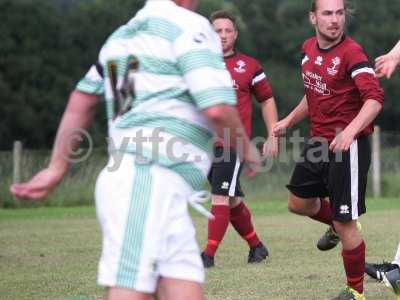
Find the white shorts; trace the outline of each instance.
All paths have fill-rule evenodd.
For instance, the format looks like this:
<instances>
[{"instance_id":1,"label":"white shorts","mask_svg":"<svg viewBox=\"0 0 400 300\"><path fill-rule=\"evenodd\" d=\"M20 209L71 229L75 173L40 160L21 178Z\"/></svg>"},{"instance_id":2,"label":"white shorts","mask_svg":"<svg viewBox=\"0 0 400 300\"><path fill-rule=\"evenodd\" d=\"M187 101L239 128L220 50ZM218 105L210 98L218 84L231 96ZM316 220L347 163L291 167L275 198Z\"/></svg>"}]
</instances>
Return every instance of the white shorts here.
<instances>
[{"instance_id":1,"label":"white shorts","mask_svg":"<svg viewBox=\"0 0 400 300\"><path fill-rule=\"evenodd\" d=\"M103 286L133 289L139 292L153 293L156 289L159 276L204 283L204 271L198 246L195 237L195 230L188 212L187 198L193 193L193 189L175 172L156 164L135 165L135 155L125 154L119 169L110 171L106 166L100 174L96 184L96 208L103 235L103 244L98 273L98 283Z\"/></svg>"}]
</instances>

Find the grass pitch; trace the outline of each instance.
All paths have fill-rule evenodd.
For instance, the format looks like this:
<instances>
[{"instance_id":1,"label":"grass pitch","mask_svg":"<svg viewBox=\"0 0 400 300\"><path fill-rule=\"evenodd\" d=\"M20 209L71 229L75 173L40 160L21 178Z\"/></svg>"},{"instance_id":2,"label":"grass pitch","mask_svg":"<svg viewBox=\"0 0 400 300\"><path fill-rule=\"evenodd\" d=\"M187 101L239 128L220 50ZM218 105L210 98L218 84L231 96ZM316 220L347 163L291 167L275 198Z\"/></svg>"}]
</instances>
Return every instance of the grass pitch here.
<instances>
[{"instance_id":1,"label":"grass pitch","mask_svg":"<svg viewBox=\"0 0 400 300\"><path fill-rule=\"evenodd\" d=\"M331 299L344 286L345 282L340 253L340 247L324 254L315 248L316 241L327 228L309 219L288 214L285 201L249 201L248 204L254 215L253 219L259 235L268 246L271 256L265 264L247 265L247 246L230 226L215 258L216 267L206 271L207 277L205 288L206 298L211 300L278 299ZM80 296L101 299L103 290L96 286L96 274L97 262L100 252L101 238L93 207L79 207L77 208L49 208L6 210L0 210L0 299L69 299ZM363 232L367 245L367 261L391 260L400 238L400 201L396 199L369 199L368 203L369 211L361 220L363 224ZM365 285L367 299L373 300L388 299L397 299L392 292L381 284L367 279ZM206 238L206 219L194 213L199 243L202 248Z\"/></svg>"}]
</instances>

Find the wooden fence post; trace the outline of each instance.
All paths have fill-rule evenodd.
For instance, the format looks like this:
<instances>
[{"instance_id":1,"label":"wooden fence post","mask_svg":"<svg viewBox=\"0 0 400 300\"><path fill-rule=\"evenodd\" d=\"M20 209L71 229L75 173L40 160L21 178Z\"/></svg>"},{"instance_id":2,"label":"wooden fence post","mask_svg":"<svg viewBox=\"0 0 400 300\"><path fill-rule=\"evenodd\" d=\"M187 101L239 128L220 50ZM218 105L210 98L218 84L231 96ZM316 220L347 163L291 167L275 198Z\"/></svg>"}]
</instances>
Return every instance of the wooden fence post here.
<instances>
[{"instance_id":1,"label":"wooden fence post","mask_svg":"<svg viewBox=\"0 0 400 300\"><path fill-rule=\"evenodd\" d=\"M15 141L13 147L13 183L20 183L22 178L21 177L22 157L22 145L21 141Z\"/></svg>"},{"instance_id":2,"label":"wooden fence post","mask_svg":"<svg viewBox=\"0 0 400 300\"><path fill-rule=\"evenodd\" d=\"M372 138L372 169L373 175L372 173L373 187L373 195L376 199L377 198L381 196L381 171L380 150L381 150L380 143L380 127L378 126L374 126L374 132Z\"/></svg>"}]
</instances>

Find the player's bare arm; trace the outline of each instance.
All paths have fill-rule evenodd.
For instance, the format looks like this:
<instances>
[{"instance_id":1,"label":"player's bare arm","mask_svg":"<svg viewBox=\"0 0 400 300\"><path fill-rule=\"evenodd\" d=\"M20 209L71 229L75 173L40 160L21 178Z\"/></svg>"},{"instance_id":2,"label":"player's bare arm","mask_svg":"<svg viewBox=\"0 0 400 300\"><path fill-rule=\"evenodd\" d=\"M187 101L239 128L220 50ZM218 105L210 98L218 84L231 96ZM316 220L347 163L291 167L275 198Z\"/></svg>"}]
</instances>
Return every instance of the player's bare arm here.
<instances>
[{"instance_id":1,"label":"player's bare arm","mask_svg":"<svg viewBox=\"0 0 400 300\"><path fill-rule=\"evenodd\" d=\"M40 199L46 197L61 180L67 171L69 166L69 158L78 145L80 139L75 136L82 130L89 127L98 100L97 96L75 91L71 93L68 104L59 126L50 161L48 167L38 172L32 179L25 183L17 184L13 184L10 189L11 193L17 197L23 199Z\"/></svg>"},{"instance_id":2,"label":"player's bare arm","mask_svg":"<svg viewBox=\"0 0 400 300\"><path fill-rule=\"evenodd\" d=\"M396 69L396 68L400 66L400 41L399 41L390 52L375 59L375 69L376 75L378 78L385 77L389 80Z\"/></svg>"},{"instance_id":3,"label":"player's bare arm","mask_svg":"<svg viewBox=\"0 0 400 300\"><path fill-rule=\"evenodd\" d=\"M242 160L250 164L252 168L256 171L261 167L261 158L258 151L250 141L246 134L238 115L237 110L233 106L222 104L205 109L203 113L211 123L219 137L224 138L224 134L227 129L229 133L231 147L236 148L236 151L241 159Z\"/></svg>"},{"instance_id":4,"label":"player's bare arm","mask_svg":"<svg viewBox=\"0 0 400 300\"><path fill-rule=\"evenodd\" d=\"M360 132L370 124L378 115L382 108L382 104L377 101L372 99L368 99L363 105L360 111L350 124L339 134L337 135L331 143L329 149L335 152L342 151L347 151L357 135Z\"/></svg>"},{"instance_id":5,"label":"player's bare arm","mask_svg":"<svg viewBox=\"0 0 400 300\"><path fill-rule=\"evenodd\" d=\"M268 133L268 137L266 141L263 146L263 155L270 157L276 157L278 154L278 138L273 135L273 129L278 120L278 117L276 105L274 97L272 97L267 100L261 103L261 108L263 117Z\"/></svg>"},{"instance_id":6,"label":"player's bare arm","mask_svg":"<svg viewBox=\"0 0 400 300\"><path fill-rule=\"evenodd\" d=\"M273 135L275 136L279 136L284 135L286 131L294 125L308 117L308 107L307 98L304 94L304 96L300 102L296 107L288 116L281 120L276 123L273 129Z\"/></svg>"}]
</instances>

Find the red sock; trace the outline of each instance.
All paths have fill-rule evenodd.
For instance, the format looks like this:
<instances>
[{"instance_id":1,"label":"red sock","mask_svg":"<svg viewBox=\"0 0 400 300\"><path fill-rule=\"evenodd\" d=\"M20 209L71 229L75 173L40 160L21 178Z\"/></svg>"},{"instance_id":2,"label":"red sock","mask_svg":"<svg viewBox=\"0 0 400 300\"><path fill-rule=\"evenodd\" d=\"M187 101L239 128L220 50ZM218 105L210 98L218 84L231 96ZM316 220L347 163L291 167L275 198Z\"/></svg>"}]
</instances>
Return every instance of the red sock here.
<instances>
[{"instance_id":1,"label":"red sock","mask_svg":"<svg viewBox=\"0 0 400 300\"><path fill-rule=\"evenodd\" d=\"M333 219L331 207L329 201L321 199L320 202L321 202L321 206L319 212L315 215L309 217L311 218L318 221L326 224L333 227Z\"/></svg>"},{"instance_id":2,"label":"red sock","mask_svg":"<svg viewBox=\"0 0 400 300\"><path fill-rule=\"evenodd\" d=\"M358 246L352 250L342 250L342 254L344 266L347 278L347 285L360 293L363 293L363 285L365 266L365 249L366 249L364 241Z\"/></svg>"},{"instance_id":3,"label":"red sock","mask_svg":"<svg viewBox=\"0 0 400 300\"><path fill-rule=\"evenodd\" d=\"M211 211L215 218L215 219L208 221L208 236L207 245L204 251L205 255L213 257L217 249L224 236L226 231L229 224L230 215L230 211L229 206L221 205L213 205Z\"/></svg>"},{"instance_id":4,"label":"red sock","mask_svg":"<svg viewBox=\"0 0 400 300\"><path fill-rule=\"evenodd\" d=\"M231 209L230 212L231 216L230 221L233 226L242 238L246 240L250 248L257 246L260 242L260 241L254 229L253 225L251 221L251 213L242 201L239 205Z\"/></svg>"}]
</instances>

